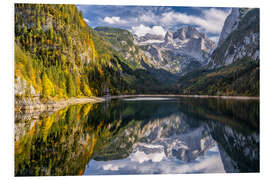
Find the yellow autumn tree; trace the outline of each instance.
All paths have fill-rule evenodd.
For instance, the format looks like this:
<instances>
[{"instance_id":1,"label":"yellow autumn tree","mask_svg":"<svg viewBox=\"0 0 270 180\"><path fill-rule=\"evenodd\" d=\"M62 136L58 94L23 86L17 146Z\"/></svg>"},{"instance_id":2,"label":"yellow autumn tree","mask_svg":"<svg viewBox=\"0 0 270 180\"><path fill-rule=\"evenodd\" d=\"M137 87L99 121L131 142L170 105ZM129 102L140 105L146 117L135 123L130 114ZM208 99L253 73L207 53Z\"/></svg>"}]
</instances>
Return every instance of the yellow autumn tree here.
<instances>
[{"instance_id":1,"label":"yellow autumn tree","mask_svg":"<svg viewBox=\"0 0 270 180\"><path fill-rule=\"evenodd\" d=\"M89 96L93 96L93 95L88 85L87 84L83 84L83 91L84 95Z\"/></svg>"},{"instance_id":2,"label":"yellow autumn tree","mask_svg":"<svg viewBox=\"0 0 270 180\"><path fill-rule=\"evenodd\" d=\"M55 89L53 84L48 77L46 73L43 73L42 76L42 91L43 95L48 97L49 96L55 96Z\"/></svg>"}]
</instances>

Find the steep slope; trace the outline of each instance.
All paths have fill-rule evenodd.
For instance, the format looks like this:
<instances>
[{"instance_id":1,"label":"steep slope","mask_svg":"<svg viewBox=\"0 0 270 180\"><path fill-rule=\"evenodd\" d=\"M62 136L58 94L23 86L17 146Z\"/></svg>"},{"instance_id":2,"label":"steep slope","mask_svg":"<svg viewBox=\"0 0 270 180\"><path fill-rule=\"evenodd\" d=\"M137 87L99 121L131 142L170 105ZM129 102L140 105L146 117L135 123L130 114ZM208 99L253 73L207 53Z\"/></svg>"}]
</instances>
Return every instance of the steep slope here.
<instances>
[{"instance_id":1,"label":"steep slope","mask_svg":"<svg viewBox=\"0 0 270 180\"><path fill-rule=\"evenodd\" d=\"M179 89L179 93L190 94L222 95L240 95L259 96L259 76L260 72L259 61L259 9L237 9L232 9L232 12L225 21L220 40L217 48L213 52L207 68L205 69L189 73L179 79L177 89Z\"/></svg>"},{"instance_id":2,"label":"steep slope","mask_svg":"<svg viewBox=\"0 0 270 180\"><path fill-rule=\"evenodd\" d=\"M177 79L176 75L170 72L170 69L169 69L158 62L153 60L149 58L147 52L143 51L136 43L138 43L134 36L137 37L127 30L117 28L105 27L96 27L95 30L98 34L106 40L110 42L112 46L121 56L125 58L128 63L130 63L133 68L137 68L146 71L150 75L156 78L158 81L164 85L175 83ZM155 35L146 34L146 35L138 39L142 43L153 41L152 38L156 39L155 42L162 37ZM151 89L155 89L159 86L154 86L156 87Z\"/></svg>"},{"instance_id":3,"label":"steep slope","mask_svg":"<svg viewBox=\"0 0 270 180\"><path fill-rule=\"evenodd\" d=\"M178 84L172 89L178 89L177 93L184 94L190 94L213 95L228 95L226 96L234 95L257 96L259 95L259 62L248 59L243 58L241 61L237 61L227 66L218 69L210 70L199 70L188 73L180 78Z\"/></svg>"},{"instance_id":4,"label":"steep slope","mask_svg":"<svg viewBox=\"0 0 270 180\"><path fill-rule=\"evenodd\" d=\"M230 64L245 57L250 58L254 60L259 60L259 9L234 8L231 13L226 20L218 43L218 47L213 51L209 65L210 68L217 68L226 65Z\"/></svg>"},{"instance_id":5,"label":"steep slope","mask_svg":"<svg viewBox=\"0 0 270 180\"><path fill-rule=\"evenodd\" d=\"M175 32L167 32L163 41L159 39L148 40L143 42L137 40L139 46L145 51L147 56L153 61L157 62L166 69L172 72L185 74L185 73L194 69L197 69L206 64L208 59L211 52L215 46L214 42L207 38L207 37L204 33L200 32L194 27L190 26L185 26L187 27L183 27Z\"/></svg>"},{"instance_id":6,"label":"steep slope","mask_svg":"<svg viewBox=\"0 0 270 180\"><path fill-rule=\"evenodd\" d=\"M23 96L39 96L43 98L56 98L80 96L90 96L94 95L98 96L103 95L103 90L105 86L109 86L111 94L138 93L152 85L158 84L157 80L142 69L137 69L116 51L109 41L105 40L96 33L96 31L87 26L83 19L82 13L77 10L76 6L72 5L57 5L35 4L15 4L15 93L16 97Z\"/></svg>"},{"instance_id":7,"label":"steep slope","mask_svg":"<svg viewBox=\"0 0 270 180\"><path fill-rule=\"evenodd\" d=\"M151 66L155 66L154 62L148 60L145 55L143 51L136 45L134 43L134 38L131 32L128 31L123 29L107 27L96 27L95 30L99 35L103 37L110 42L115 50L119 52L122 56L123 57L135 67L133 68L142 68L142 60L146 63Z\"/></svg>"}]
</instances>

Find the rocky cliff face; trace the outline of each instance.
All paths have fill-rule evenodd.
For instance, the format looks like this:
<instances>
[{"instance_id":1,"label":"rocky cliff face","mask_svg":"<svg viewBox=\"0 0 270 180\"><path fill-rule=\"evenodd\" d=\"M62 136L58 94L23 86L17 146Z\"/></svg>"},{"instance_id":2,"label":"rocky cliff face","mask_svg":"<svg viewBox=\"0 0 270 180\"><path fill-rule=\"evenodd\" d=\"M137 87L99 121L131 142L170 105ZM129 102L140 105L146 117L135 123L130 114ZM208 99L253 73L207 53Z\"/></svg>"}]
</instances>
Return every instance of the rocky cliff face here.
<instances>
[{"instance_id":1,"label":"rocky cliff face","mask_svg":"<svg viewBox=\"0 0 270 180\"><path fill-rule=\"evenodd\" d=\"M240 15L239 8L232 8L231 14L227 17L225 21L223 26L222 31L219 38L218 45L219 46L223 43L233 30L235 30L238 24L240 19Z\"/></svg>"},{"instance_id":2,"label":"rocky cliff face","mask_svg":"<svg viewBox=\"0 0 270 180\"><path fill-rule=\"evenodd\" d=\"M220 37L217 48L213 52L211 56L211 60L209 62L209 68L216 68L233 63L234 62L242 59L245 57L254 60L259 60L259 9L235 8L233 8L231 14L227 18L224 24Z\"/></svg>"},{"instance_id":3,"label":"rocky cliff face","mask_svg":"<svg viewBox=\"0 0 270 180\"><path fill-rule=\"evenodd\" d=\"M214 42L207 38L207 37L204 33L200 32L195 28L191 26L187 26L180 29L175 32L168 31L162 41L159 36L159 40L156 36L155 39L149 40L142 42L139 40L137 40L138 45L144 50L148 58L155 62L159 63L161 67L163 67L171 72L184 73L195 68L201 67L202 65L206 64L211 51L212 51L215 46ZM139 39L143 39L142 37Z\"/></svg>"},{"instance_id":4,"label":"rocky cliff face","mask_svg":"<svg viewBox=\"0 0 270 180\"><path fill-rule=\"evenodd\" d=\"M96 32L106 40L108 40L111 44L114 49L115 50L121 54L123 58L124 58L129 62L135 67L142 67L141 62L142 58L149 66L154 66L155 64L151 63L153 62L148 61L144 53L134 42L135 41L133 36L129 31L122 29L106 27L98 27L94 29L96 30ZM156 36L153 36L149 34L146 34L145 37L140 39L141 42L147 41L150 38L156 38Z\"/></svg>"}]
</instances>

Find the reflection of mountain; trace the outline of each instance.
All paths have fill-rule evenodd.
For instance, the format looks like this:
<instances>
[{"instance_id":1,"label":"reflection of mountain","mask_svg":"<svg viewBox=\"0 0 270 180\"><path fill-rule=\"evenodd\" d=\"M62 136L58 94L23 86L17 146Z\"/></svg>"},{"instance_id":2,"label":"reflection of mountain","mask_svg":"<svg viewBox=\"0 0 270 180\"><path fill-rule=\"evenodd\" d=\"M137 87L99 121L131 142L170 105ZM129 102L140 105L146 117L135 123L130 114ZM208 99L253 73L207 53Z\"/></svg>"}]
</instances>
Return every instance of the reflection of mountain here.
<instances>
[{"instance_id":1,"label":"reflection of mountain","mask_svg":"<svg viewBox=\"0 0 270 180\"><path fill-rule=\"evenodd\" d=\"M215 145L215 141L209 135L205 130L203 126L196 129L185 134L181 134L155 139L146 143L138 143L134 145L134 149L132 153L143 152L146 154L154 153L158 149L156 148L157 146L160 152L164 152L164 154L166 158L170 158L174 157L180 160L188 162L194 160L200 156L204 155L209 149ZM148 140L151 139L152 133L150 133L149 136L143 138ZM163 130L164 127L159 128Z\"/></svg>"},{"instance_id":2,"label":"reflection of mountain","mask_svg":"<svg viewBox=\"0 0 270 180\"><path fill-rule=\"evenodd\" d=\"M188 99L183 98L160 101L136 101L112 100L109 104L103 103L71 106L49 115L38 115L25 121L18 116L15 125L15 175L76 175L89 172L93 170L90 174L106 173L97 169L98 165L102 165L103 170L107 169L122 170L127 167L125 173L175 173L210 172L220 172L224 169L228 172L257 172L259 168L258 103L257 102L209 99ZM149 171L143 170L139 172L133 166L141 169L145 166Z\"/></svg>"},{"instance_id":3,"label":"reflection of mountain","mask_svg":"<svg viewBox=\"0 0 270 180\"><path fill-rule=\"evenodd\" d=\"M211 134L218 144L222 160L224 167L227 172L259 172L259 137L258 133L244 134L241 132L239 132L228 126L225 126L219 123L213 121L208 123Z\"/></svg>"},{"instance_id":4,"label":"reflection of mountain","mask_svg":"<svg viewBox=\"0 0 270 180\"><path fill-rule=\"evenodd\" d=\"M258 131L259 123L259 101L235 101L224 100L220 101L214 100L197 100L197 102L190 103L190 102L183 103L181 107L182 111L190 117L200 117L201 120L204 120L207 125L208 131L211 135L218 145L224 167L227 172L259 172L259 135ZM215 107L215 111L213 111L213 107ZM197 108L192 108L195 106Z\"/></svg>"},{"instance_id":5,"label":"reflection of mountain","mask_svg":"<svg viewBox=\"0 0 270 180\"><path fill-rule=\"evenodd\" d=\"M183 114L177 112L177 108L173 106L174 102L169 101L161 103L145 102L141 103L135 102L121 102L120 105L127 108L123 108L115 104L114 110L119 110L117 118L122 127L111 137L106 136L106 137L98 139L97 144L95 147L93 157L96 160L102 160L104 161L127 158L136 148L142 147L143 144L150 144L153 146L162 146L162 151L164 151L168 157L176 157L179 159L187 161L194 160L213 145L213 140L207 134L204 127L198 122L190 119ZM145 146L144 149L148 149Z\"/></svg>"},{"instance_id":6,"label":"reflection of mountain","mask_svg":"<svg viewBox=\"0 0 270 180\"><path fill-rule=\"evenodd\" d=\"M175 113L166 117L155 119L144 124L140 121L136 121L132 122L122 131L118 134L111 140L106 143L101 139L99 140L104 144L100 147L96 146L93 157L96 160L101 160L105 161L112 160L127 158L131 153L135 154L140 153L148 154L165 153L164 156L168 158L174 157L181 160L185 161L189 161L194 160L199 156L203 155L208 149L212 147L215 143L203 125L199 123L195 126L190 123L192 120L187 118L184 114Z\"/></svg>"},{"instance_id":7,"label":"reflection of mountain","mask_svg":"<svg viewBox=\"0 0 270 180\"><path fill-rule=\"evenodd\" d=\"M147 102L121 102L127 107L123 109L121 116L121 121L125 122L130 122L132 115L136 115L136 119L134 119L125 127L123 131L116 135L110 143L101 147L94 152L94 159L100 161L116 160L127 158L136 159L140 162L151 160L153 162L168 158L176 158L183 161L191 162L201 156L204 156L206 152L217 144L221 154L222 161L227 172L243 172L258 171L258 158L259 160L258 147L259 139L255 129L258 127L258 114L256 102L234 101L212 99L208 100L194 99L194 101L183 100L181 101ZM228 141L224 143L223 137L230 137ZM249 108L249 113L243 113ZM223 136L217 136L217 133L223 134ZM110 156L108 152L110 152L115 156ZM240 111L244 114L235 114ZM223 127L227 130L218 130ZM234 132L233 137L229 132ZM216 111L213 111L213 107L216 107ZM103 154L99 152L106 152Z\"/></svg>"}]
</instances>

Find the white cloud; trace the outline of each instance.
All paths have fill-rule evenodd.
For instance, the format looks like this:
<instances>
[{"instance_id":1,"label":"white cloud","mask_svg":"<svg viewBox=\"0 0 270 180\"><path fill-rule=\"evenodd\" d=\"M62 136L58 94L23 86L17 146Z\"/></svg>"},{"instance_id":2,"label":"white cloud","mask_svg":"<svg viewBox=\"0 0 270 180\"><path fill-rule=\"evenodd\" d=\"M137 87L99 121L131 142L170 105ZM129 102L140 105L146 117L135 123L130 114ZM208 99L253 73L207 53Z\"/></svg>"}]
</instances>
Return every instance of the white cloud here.
<instances>
[{"instance_id":1,"label":"white cloud","mask_svg":"<svg viewBox=\"0 0 270 180\"><path fill-rule=\"evenodd\" d=\"M140 26L135 26L131 28L131 31L138 36L142 36L148 33L150 34L161 35L165 36L166 32L163 28L162 26L153 26L152 28L144 25L142 24L138 25Z\"/></svg>"},{"instance_id":2,"label":"white cloud","mask_svg":"<svg viewBox=\"0 0 270 180\"><path fill-rule=\"evenodd\" d=\"M144 152L140 151L136 151L135 153L130 156L131 161L140 162L138 163L143 163L143 162L151 160L153 162L158 162L162 161L162 159L166 157L165 153L164 152L156 153L145 154Z\"/></svg>"},{"instance_id":3,"label":"white cloud","mask_svg":"<svg viewBox=\"0 0 270 180\"><path fill-rule=\"evenodd\" d=\"M158 34L165 35L165 31L169 29L173 29L183 24L196 26L200 31L204 31L207 33L214 34L218 35L221 31L226 18L230 12L228 9L224 10L215 8L209 8L205 9L201 8L201 14L199 15L189 14L178 12L172 10L164 12L160 14L157 14L152 11L146 11L143 13L141 13L137 16L108 16L99 19L101 23L105 23L109 25L113 25L115 27L119 26L126 29L131 29L131 31L139 36L141 36L147 33L154 34Z\"/></svg>"},{"instance_id":4,"label":"white cloud","mask_svg":"<svg viewBox=\"0 0 270 180\"><path fill-rule=\"evenodd\" d=\"M110 164L106 164L102 166L103 171L104 170L108 170L115 171L119 170L119 167L116 165Z\"/></svg>"},{"instance_id":5,"label":"white cloud","mask_svg":"<svg viewBox=\"0 0 270 180\"><path fill-rule=\"evenodd\" d=\"M195 25L199 26L200 29L204 29L206 32L213 33L220 33L222 29L223 25L224 22L229 13L229 12L212 8L205 10L202 11L202 17L198 16L190 15L184 13L180 13L172 12L174 11L164 13L161 15L160 22L165 25L169 25L172 26L180 23L185 24L191 25Z\"/></svg>"},{"instance_id":6,"label":"white cloud","mask_svg":"<svg viewBox=\"0 0 270 180\"><path fill-rule=\"evenodd\" d=\"M122 24L126 23L126 21L121 19L122 18L114 16L112 17L106 17L102 20L104 20L104 22L111 24Z\"/></svg>"},{"instance_id":7,"label":"white cloud","mask_svg":"<svg viewBox=\"0 0 270 180\"><path fill-rule=\"evenodd\" d=\"M90 20L85 18L84 17L84 21L88 24L90 24Z\"/></svg>"},{"instance_id":8,"label":"white cloud","mask_svg":"<svg viewBox=\"0 0 270 180\"><path fill-rule=\"evenodd\" d=\"M225 11L219 10L215 8L210 8L210 9L202 11L204 18L207 22L208 23L204 26L201 26L210 32L215 32L220 33L222 29L224 22L227 16L229 15L230 11Z\"/></svg>"}]
</instances>

